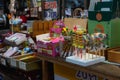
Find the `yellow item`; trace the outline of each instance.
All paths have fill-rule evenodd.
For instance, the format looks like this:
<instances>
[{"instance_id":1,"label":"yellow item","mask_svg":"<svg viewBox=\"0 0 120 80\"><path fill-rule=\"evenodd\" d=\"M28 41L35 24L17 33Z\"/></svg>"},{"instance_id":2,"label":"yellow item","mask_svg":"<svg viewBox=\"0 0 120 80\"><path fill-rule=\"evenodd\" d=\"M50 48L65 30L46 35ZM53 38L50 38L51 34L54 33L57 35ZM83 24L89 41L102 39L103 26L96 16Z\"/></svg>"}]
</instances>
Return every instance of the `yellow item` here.
<instances>
[{"instance_id":1,"label":"yellow item","mask_svg":"<svg viewBox=\"0 0 120 80\"><path fill-rule=\"evenodd\" d=\"M85 32L81 30L78 30L77 33L79 34L83 34Z\"/></svg>"},{"instance_id":2,"label":"yellow item","mask_svg":"<svg viewBox=\"0 0 120 80\"><path fill-rule=\"evenodd\" d=\"M8 15L8 19L11 19L12 17L9 13Z\"/></svg>"},{"instance_id":3,"label":"yellow item","mask_svg":"<svg viewBox=\"0 0 120 80\"><path fill-rule=\"evenodd\" d=\"M24 60L32 58L34 58L34 56L26 56L28 57L24 57L18 60Z\"/></svg>"},{"instance_id":4,"label":"yellow item","mask_svg":"<svg viewBox=\"0 0 120 80\"><path fill-rule=\"evenodd\" d=\"M62 29L66 32L68 30L65 28Z\"/></svg>"},{"instance_id":5,"label":"yellow item","mask_svg":"<svg viewBox=\"0 0 120 80\"><path fill-rule=\"evenodd\" d=\"M82 46L78 46L78 48L84 48L84 46L80 45Z\"/></svg>"},{"instance_id":6,"label":"yellow item","mask_svg":"<svg viewBox=\"0 0 120 80\"><path fill-rule=\"evenodd\" d=\"M21 55L24 55L24 50L22 50L21 53Z\"/></svg>"}]
</instances>

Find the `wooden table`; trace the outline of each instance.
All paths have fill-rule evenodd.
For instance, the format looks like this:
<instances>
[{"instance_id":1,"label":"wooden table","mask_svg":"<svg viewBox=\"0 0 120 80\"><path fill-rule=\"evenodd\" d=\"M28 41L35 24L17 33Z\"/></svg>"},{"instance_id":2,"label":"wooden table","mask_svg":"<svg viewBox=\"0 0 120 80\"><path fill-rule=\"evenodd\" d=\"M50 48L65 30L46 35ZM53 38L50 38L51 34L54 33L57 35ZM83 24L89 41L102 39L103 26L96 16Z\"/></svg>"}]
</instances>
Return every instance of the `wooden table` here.
<instances>
[{"instance_id":1,"label":"wooden table","mask_svg":"<svg viewBox=\"0 0 120 80\"><path fill-rule=\"evenodd\" d=\"M58 57L45 56L45 55L38 54L37 56L42 60L42 69L43 79L41 80L54 80L54 70L53 72L54 68L53 64L57 64L61 65L74 69L83 71L89 73L94 74L100 77L107 78L107 80L120 80L120 67L118 66L113 65L105 63L100 63L86 67L82 67L82 66L71 63L65 61L65 59Z\"/></svg>"}]
</instances>

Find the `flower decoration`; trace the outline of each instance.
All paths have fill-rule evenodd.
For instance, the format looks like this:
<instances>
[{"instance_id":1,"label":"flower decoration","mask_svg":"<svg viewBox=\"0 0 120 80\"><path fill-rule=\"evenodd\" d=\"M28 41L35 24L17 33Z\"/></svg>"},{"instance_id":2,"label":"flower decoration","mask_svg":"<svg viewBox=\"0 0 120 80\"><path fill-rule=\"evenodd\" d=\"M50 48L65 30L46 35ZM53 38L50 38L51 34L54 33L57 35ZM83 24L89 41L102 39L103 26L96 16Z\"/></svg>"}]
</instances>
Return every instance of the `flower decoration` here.
<instances>
[{"instance_id":1,"label":"flower decoration","mask_svg":"<svg viewBox=\"0 0 120 80\"><path fill-rule=\"evenodd\" d=\"M65 27L65 25L63 21L61 20L59 20L55 22L54 25L55 26L59 26L61 28Z\"/></svg>"},{"instance_id":2,"label":"flower decoration","mask_svg":"<svg viewBox=\"0 0 120 80\"><path fill-rule=\"evenodd\" d=\"M73 31L68 29L69 28L65 27L62 29L62 34L65 36L69 36L73 34Z\"/></svg>"},{"instance_id":3,"label":"flower decoration","mask_svg":"<svg viewBox=\"0 0 120 80\"><path fill-rule=\"evenodd\" d=\"M75 25L73 29L74 32L78 31L77 30L77 26Z\"/></svg>"}]
</instances>

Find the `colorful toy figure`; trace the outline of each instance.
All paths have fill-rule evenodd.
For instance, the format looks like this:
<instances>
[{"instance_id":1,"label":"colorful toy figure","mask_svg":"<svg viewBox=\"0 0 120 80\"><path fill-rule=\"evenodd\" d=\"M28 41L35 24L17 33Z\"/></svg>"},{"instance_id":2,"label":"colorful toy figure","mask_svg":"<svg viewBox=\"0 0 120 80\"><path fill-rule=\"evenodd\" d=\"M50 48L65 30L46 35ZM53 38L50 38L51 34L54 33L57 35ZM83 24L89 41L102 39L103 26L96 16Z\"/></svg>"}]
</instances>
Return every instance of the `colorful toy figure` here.
<instances>
[{"instance_id":1,"label":"colorful toy figure","mask_svg":"<svg viewBox=\"0 0 120 80\"><path fill-rule=\"evenodd\" d=\"M59 37L61 35L63 27L65 27L64 22L61 20L59 20L55 22L53 26L54 27L50 29L50 37Z\"/></svg>"},{"instance_id":2,"label":"colorful toy figure","mask_svg":"<svg viewBox=\"0 0 120 80\"><path fill-rule=\"evenodd\" d=\"M54 25L55 26L57 26L61 28L65 27L65 25L63 21L61 20L59 20L55 22Z\"/></svg>"},{"instance_id":3,"label":"colorful toy figure","mask_svg":"<svg viewBox=\"0 0 120 80\"><path fill-rule=\"evenodd\" d=\"M53 34L51 35L49 36L51 37L59 37L62 31L62 29L60 28L51 28L50 30L50 34Z\"/></svg>"}]
</instances>

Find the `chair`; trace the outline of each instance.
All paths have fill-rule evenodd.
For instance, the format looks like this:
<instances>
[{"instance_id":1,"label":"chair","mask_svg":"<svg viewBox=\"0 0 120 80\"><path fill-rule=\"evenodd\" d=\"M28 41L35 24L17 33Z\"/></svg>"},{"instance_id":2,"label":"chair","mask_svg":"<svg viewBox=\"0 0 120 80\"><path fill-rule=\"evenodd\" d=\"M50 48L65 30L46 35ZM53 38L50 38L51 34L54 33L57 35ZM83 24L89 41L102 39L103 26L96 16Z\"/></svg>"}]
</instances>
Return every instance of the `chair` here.
<instances>
[{"instance_id":1,"label":"chair","mask_svg":"<svg viewBox=\"0 0 120 80\"><path fill-rule=\"evenodd\" d=\"M49 28L49 22L47 21L43 21L44 31L44 33L48 33L50 29Z\"/></svg>"}]
</instances>

